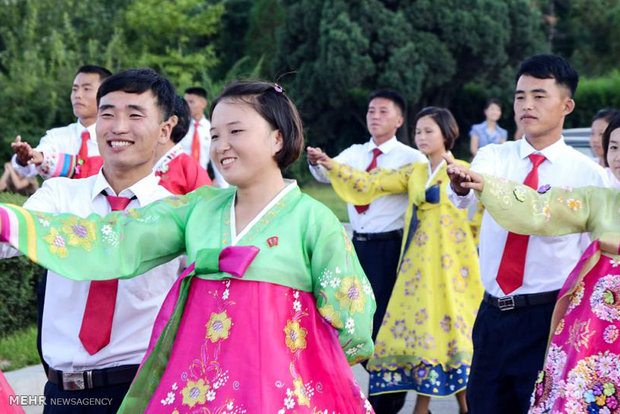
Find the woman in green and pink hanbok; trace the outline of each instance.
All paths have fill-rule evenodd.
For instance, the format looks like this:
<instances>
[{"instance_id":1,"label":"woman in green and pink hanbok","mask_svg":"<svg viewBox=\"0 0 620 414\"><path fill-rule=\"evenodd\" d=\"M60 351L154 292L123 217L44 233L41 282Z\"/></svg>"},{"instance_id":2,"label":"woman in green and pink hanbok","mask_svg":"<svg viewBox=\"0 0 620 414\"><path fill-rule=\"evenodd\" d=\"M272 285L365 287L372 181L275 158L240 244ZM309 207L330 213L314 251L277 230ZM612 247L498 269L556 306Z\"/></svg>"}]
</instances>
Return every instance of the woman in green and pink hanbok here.
<instances>
[{"instance_id":1,"label":"woman in green and pink hanbok","mask_svg":"<svg viewBox=\"0 0 620 414\"><path fill-rule=\"evenodd\" d=\"M222 164L224 178L237 187L224 190L205 186L185 196L169 198L140 209L81 219L74 216L37 213L6 205L0 206L1 236L33 260L58 273L77 280L89 280L132 277L184 253L192 264L171 290L155 322L150 348L121 408L121 413L369 413L373 411L358 385L349 366L372 355L371 325L375 304L373 294L344 229L328 208L301 192L295 182L258 175L282 166L281 158L272 155L270 146L299 153L303 147L300 123L294 149L277 141L291 139L286 126L274 125L254 105L266 105L256 97L294 108L286 96L271 85L260 83L243 83L230 86L214 104L212 158L222 161L222 154L235 161ZM255 209L250 221L242 208L250 189L274 193L266 204Z\"/></svg>"}]
</instances>

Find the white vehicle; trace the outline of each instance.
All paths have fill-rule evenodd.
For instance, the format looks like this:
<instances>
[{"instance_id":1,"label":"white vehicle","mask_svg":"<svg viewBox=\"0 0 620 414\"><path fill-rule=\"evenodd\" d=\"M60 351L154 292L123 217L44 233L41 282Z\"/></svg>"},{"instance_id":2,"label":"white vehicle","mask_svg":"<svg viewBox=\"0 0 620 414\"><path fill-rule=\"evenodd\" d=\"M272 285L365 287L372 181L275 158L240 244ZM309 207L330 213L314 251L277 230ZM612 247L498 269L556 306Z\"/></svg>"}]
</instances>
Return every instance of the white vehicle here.
<instances>
[{"instance_id":1,"label":"white vehicle","mask_svg":"<svg viewBox=\"0 0 620 414\"><path fill-rule=\"evenodd\" d=\"M590 146L590 137L591 129L588 127L584 128L575 128L567 129L563 130L563 134L566 143L594 160L595 156Z\"/></svg>"}]
</instances>

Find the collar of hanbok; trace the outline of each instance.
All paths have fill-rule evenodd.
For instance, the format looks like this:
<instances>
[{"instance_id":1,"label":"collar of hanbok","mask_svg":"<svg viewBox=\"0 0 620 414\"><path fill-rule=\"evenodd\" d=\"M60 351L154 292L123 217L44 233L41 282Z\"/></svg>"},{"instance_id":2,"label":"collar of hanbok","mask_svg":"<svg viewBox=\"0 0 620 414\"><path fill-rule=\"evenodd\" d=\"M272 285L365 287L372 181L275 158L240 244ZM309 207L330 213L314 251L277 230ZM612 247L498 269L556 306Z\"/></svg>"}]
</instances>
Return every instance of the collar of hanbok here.
<instances>
[{"instance_id":1,"label":"collar of hanbok","mask_svg":"<svg viewBox=\"0 0 620 414\"><path fill-rule=\"evenodd\" d=\"M262 210L246 225L242 231L237 234L236 227L235 209L234 209L236 202L236 192L230 207L230 232L232 239L231 245L236 245L254 226L257 222L281 200L292 191L298 188L296 180L285 180L285 186Z\"/></svg>"}]
</instances>

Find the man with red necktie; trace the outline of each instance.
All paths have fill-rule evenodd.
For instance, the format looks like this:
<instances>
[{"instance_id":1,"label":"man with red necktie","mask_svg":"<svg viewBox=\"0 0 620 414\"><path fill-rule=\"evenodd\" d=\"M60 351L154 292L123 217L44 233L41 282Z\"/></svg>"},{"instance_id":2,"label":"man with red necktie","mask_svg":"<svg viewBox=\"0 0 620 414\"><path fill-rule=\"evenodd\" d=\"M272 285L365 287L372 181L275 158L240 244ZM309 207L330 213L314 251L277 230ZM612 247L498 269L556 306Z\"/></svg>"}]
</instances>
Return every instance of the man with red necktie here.
<instances>
[{"instance_id":1,"label":"man with red necktie","mask_svg":"<svg viewBox=\"0 0 620 414\"><path fill-rule=\"evenodd\" d=\"M473 330L474 353L467 391L468 413L524 413L528 411L538 371L542 369L549 332L552 313L558 292L587 244L587 235L573 235L558 237L524 236L508 232L500 227L486 212L481 225L479 250L481 279L486 291ZM606 178L604 170L584 155L566 145L562 136L564 118L574 110L573 96L578 82L578 74L566 60L552 55L537 55L524 61L517 72L514 99L515 117L524 132L524 139L486 146L479 151L471 165L471 170L517 181L544 193L550 186L576 187L585 186L605 186ZM458 172L458 167L451 165L448 170L452 185L448 188L448 196L457 207L465 208L476 202L473 192L459 185L465 180Z\"/></svg>"},{"instance_id":2,"label":"man with red necktie","mask_svg":"<svg viewBox=\"0 0 620 414\"><path fill-rule=\"evenodd\" d=\"M377 306L373 321L373 339L375 339L383 318L396 278L404 224L404 217L408 204L407 194L395 194L378 198L369 205L359 206L347 204L348 213L353 232L352 240L361 264L373 288ZM427 162L426 157L419 151L397 140L396 133L403 124L406 113L406 103L401 94L393 90L379 90L372 93L369 97L366 117L367 127L371 137L366 143L353 145L341 152L334 160L357 169L364 169L368 171L378 167L396 169L413 162ZM406 393L402 392L368 397L376 413L388 413L397 412L404 404ZM317 164L318 159L328 156L318 148L308 147L307 152L310 171L319 182L330 183L323 167Z\"/></svg>"},{"instance_id":3,"label":"man with red necktie","mask_svg":"<svg viewBox=\"0 0 620 414\"><path fill-rule=\"evenodd\" d=\"M96 96L99 86L104 79L111 75L110 71L100 66L86 65L78 69L72 86L71 99L74 115L79 119L75 123L62 127L49 130L34 149L18 136L12 146L15 154L12 158L12 164L15 170L23 176L30 177L39 174L45 179L52 177L84 178L97 173L101 167L103 161L100 156L95 132L96 128L97 112Z\"/></svg>"},{"instance_id":4,"label":"man with red necktie","mask_svg":"<svg viewBox=\"0 0 620 414\"><path fill-rule=\"evenodd\" d=\"M210 129L211 125L205 115L205 111L208 105L207 92L204 88L198 87L190 87L185 90L184 98L190 108L191 120L187 133L179 143L185 153L195 159L206 171L210 162L214 175L214 184L222 188L229 187L228 183L222 177L217 167L210 159L210 150L211 140Z\"/></svg>"},{"instance_id":5,"label":"man with red necktie","mask_svg":"<svg viewBox=\"0 0 620 414\"><path fill-rule=\"evenodd\" d=\"M116 413L146 351L154 320L165 297L183 266L178 258L132 279L91 282L72 281L50 271L46 288L42 328L43 357L49 366L47 370L48 380L44 392L46 399L45 414ZM172 195L159 184L153 170L155 147L168 140L173 126L175 92L171 82L149 69L138 69L118 73L108 78L102 83L97 96L98 105L97 134L104 163L98 174L79 180L60 178L49 179L23 206L29 209L57 213L67 212L85 217L93 213L104 216L111 211L137 208ZM79 221L67 223L66 229L57 229L52 242L61 256L64 243L72 243L70 232L88 232ZM119 241L104 231L96 236L113 244ZM80 237L84 248L88 248L88 237ZM100 405L83 406L90 401L98 401Z\"/></svg>"}]
</instances>

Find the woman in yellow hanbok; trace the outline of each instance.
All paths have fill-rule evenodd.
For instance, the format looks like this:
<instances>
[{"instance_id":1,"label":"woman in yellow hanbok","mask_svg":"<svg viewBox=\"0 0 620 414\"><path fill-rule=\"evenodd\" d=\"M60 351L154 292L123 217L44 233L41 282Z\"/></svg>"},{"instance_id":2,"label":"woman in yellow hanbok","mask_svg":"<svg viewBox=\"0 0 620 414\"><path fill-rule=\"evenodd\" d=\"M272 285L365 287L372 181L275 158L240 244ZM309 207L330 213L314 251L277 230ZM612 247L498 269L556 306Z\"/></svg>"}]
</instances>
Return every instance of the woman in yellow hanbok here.
<instances>
[{"instance_id":1,"label":"woman in yellow hanbok","mask_svg":"<svg viewBox=\"0 0 620 414\"><path fill-rule=\"evenodd\" d=\"M367 204L378 197L394 193L408 193L410 204L407 212L399 272L376 342L375 352L367 367L370 373L370 394L377 394L414 390L418 395L414 413L427 413L431 396L447 396L456 394L461 412L466 412L465 392L473 350L471 338L471 331L483 293L479 276L477 251L466 212L458 209L448 200L445 187L449 184L443 155L448 153L458 135L458 126L448 109L428 107L419 112L416 118L415 141L417 146L429 159L428 163L413 163L396 170L377 169L370 172L351 169L326 157L319 162L328 169L334 190L346 201L356 204Z\"/></svg>"}]
</instances>

